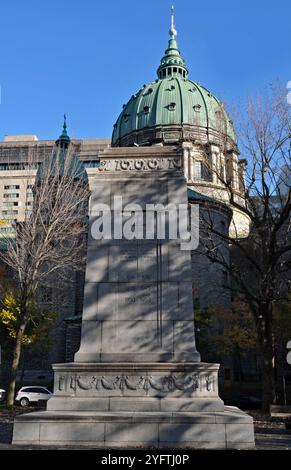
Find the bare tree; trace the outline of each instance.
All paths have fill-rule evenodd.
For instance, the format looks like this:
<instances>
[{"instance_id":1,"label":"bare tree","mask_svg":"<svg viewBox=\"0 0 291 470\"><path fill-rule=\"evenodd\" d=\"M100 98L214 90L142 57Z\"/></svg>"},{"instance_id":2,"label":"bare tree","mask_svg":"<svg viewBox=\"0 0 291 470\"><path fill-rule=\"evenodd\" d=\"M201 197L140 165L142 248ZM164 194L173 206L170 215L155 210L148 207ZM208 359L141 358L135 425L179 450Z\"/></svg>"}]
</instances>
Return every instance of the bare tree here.
<instances>
[{"instance_id":1,"label":"bare tree","mask_svg":"<svg viewBox=\"0 0 291 470\"><path fill-rule=\"evenodd\" d=\"M202 225L201 247L209 260L222 266L229 272L231 282L228 286L247 302L254 318L262 374L263 406L266 410L270 403L276 403L275 354L273 323L274 308L277 303L286 300L290 284L290 253L291 249L290 222L291 194L287 182L290 178L291 136L291 109L280 85L271 86L269 93L248 101L244 115L239 119L238 126L239 147L246 162L237 163L235 152L230 150L229 141L224 137L225 133L221 132L220 153L226 163L226 170L221 167L222 158L217 158L216 162L211 162L211 171L216 175L221 191L225 193L233 209L243 216L248 218L250 223L250 232L247 238L241 239L237 236L238 230L233 230L232 235L222 232L215 222L210 211L206 212ZM225 256L220 247L226 243L230 245L231 259Z\"/></svg>"},{"instance_id":2,"label":"bare tree","mask_svg":"<svg viewBox=\"0 0 291 470\"><path fill-rule=\"evenodd\" d=\"M23 221L12 224L16 235L12 238L6 237L6 250L0 252L0 259L11 268L17 288L17 332L15 340L11 370L11 378L8 391L7 404L13 406L17 370L19 365L23 336L28 326L33 322L36 309L31 309L31 305L36 305L38 287L52 281L57 282L55 276L65 276L67 268L79 269L83 267L85 254L84 244L87 228L87 206L89 194L87 175L84 168L74 155L73 145L67 139L57 141L57 145L53 150L50 158L46 158L40 165L38 169L33 190L33 201L32 210L26 213ZM34 169L39 156L35 155L26 160L30 180L32 181Z\"/></svg>"}]
</instances>

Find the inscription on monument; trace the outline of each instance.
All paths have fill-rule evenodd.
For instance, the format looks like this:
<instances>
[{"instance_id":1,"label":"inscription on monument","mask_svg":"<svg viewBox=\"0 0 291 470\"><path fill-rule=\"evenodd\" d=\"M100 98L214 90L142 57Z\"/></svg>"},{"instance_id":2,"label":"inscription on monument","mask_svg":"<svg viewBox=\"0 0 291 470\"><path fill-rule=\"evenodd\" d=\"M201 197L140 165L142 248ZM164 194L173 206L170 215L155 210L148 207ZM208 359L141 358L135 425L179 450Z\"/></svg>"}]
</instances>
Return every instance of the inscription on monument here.
<instances>
[{"instance_id":1,"label":"inscription on monument","mask_svg":"<svg viewBox=\"0 0 291 470\"><path fill-rule=\"evenodd\" d=\"M170 170L182 170L182 163L181 158L169 158L149 159L143 158L145 159L123 159L115 160L111 159L105 160L101 160L100 164L99 171L145 171Z\"/></svg>"}]
</instances>

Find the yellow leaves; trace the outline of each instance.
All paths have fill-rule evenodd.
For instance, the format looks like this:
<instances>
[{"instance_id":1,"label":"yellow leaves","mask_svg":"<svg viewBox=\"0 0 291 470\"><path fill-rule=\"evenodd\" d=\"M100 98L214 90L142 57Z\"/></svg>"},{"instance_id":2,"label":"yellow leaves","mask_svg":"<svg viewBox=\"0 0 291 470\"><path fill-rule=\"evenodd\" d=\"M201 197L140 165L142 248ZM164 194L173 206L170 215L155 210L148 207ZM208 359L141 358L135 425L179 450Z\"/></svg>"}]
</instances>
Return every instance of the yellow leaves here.
<instances>
[{"instance_id":1,"label":"yellow leaves","mask_svg":"<svg viewBox=\"0 0 291 470\"><path fill-rule=\"evenodd\" d=\"M3 298L2 301L3 308L0 311L0 322L7 326L14 324L17 322L17 317L19 313L19 306L16 299L15 298L11 293L6 293Z\"/></svg>"},{"instance_id":2,"label":"yellow leaves","mask_svg":"<svg viewBox=\"0 0 291 470\"><path fill-rule=\"evenodd\" d=\"M11 315L15 317L15 320L18 315L19 315L21 310L20 307L19 303L17 299L12 293L8 292L4 296L2 300L3 309L2 310L4 313L5 311L8 316Z\"/></svg>"},{"instance_id":3,"label":"yellow leaves","mask_svg":"<svg viewBox=\"0 0 291 470\"><path fill-rule=\"evenodd\" d=\"M15 315L11 312L8 310L3 309L0 313L0 321L5 325L9 325L9 324L17 321L17 319Z\"/></svg>"},{"instance_id":4,"label":"yellow leaves","mask_svg":"<svg viewBox=\"0 0 291 470\"><path fill-rule=\"evenodd\" d=\"M5 326L8 333L9 338L14 339L16 338L18 322L19 318L20 309L19 304L17 300L13 294L9 292L7 292L2 299L2 307L0 311L0 322Z\"/></svg>"},{"instance_id":5,"label":"yellow leaves","mask_svg":"<svg viewBox=\"0 0 291 470\"><path fill-rule=\"evenodd\" d=\"M28 335L29 334L24 334L22 338L22 344L24 345L28 345L35 342L37 338L37 336L34 332L34 334Z\"/></svg>"},{"instance_id":6,"label":"yellow leaves","mask_svg":"<svg viewBox=\"0 0 291 470\"><path fill-rule=\"evenodd\" d=\"M48 344L49 342L49 333L55 322L58 315L56 312L45 311L41 309L33 299L27 300L23 308L22 307L18 297L10 291L7 291L2 298L2 309L0 306L0 323L5 327L6 333L6 337L15 340L20 327L24 323L24 314L26 318L26 327L21 340L22 345L33 345L45 338Z\"/></svg>"}]
</instances>

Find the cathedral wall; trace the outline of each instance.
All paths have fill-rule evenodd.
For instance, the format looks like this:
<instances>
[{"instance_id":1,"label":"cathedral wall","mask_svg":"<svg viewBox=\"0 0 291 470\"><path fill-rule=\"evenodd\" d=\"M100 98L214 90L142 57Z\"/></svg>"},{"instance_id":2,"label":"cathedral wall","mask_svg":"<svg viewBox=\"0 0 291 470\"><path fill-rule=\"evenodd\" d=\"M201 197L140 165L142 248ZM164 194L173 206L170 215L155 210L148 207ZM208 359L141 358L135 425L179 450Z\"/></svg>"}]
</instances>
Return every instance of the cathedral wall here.
<instances>
[{"instance_id":1,"label":"cathedral wall","mask_svg":"<svg viewBox=\"0 0 291 470\"><path fill-rule=\"evenodd\" d=\"M226 308L230 307L231 299L230 291L226 288L229 284L229 277L227 269L225 267L210 261L206 254L206 248L209 244L207 240L209 236L209 223L213 223L217 231L221 233L227 233L230 221L229 213L223 210L217 209L210 205L203 203L199 203L200 215L200 241L197 250L193 251L191 256L192 262L193 284L194 297L200 308L205 309L210 307L221 306ZM228 265L229 262L229 247L227 243L222 241L221 237L212 233L210 236L214 244L220 246L219 250L222 257Z\"/></svg>"}]
</instances>

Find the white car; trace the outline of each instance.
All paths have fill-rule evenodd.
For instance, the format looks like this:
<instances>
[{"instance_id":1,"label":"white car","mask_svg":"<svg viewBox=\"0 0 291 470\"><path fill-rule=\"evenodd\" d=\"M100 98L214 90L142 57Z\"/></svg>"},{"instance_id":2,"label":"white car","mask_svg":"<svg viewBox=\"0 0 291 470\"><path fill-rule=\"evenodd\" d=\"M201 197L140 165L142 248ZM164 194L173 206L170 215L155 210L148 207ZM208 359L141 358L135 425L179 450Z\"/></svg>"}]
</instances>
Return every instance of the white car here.
<instances>
[{"instance_id":1,"label":"white car","mask_svg":"<svg viewBox=\"0 0 291 470\"><path fill-rule=\"evenodd\" d=\"M6 395L6 391L4 389L0 389L0 402L4 401Z\"/></svg>"},{"instance_id":2,"label":"white car","mask_svg":"<svg viewBox=\"0 0 291 470\"><path fill-rule=\"evenodd\" d=\"M22 387L18 392L15 399L16 403L19 404L24 407L28 406L31 403L36 403L40 401L46 401L50 399L53 394L52 393L48 388L39 386L25 386L27 387Z\"/></svg>"}]
</instances>

